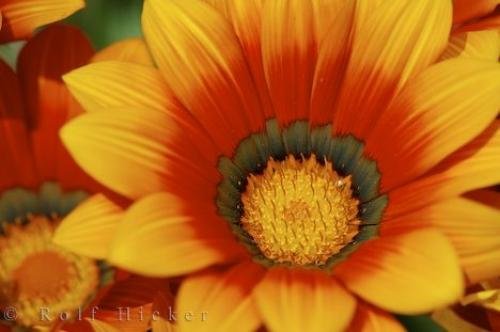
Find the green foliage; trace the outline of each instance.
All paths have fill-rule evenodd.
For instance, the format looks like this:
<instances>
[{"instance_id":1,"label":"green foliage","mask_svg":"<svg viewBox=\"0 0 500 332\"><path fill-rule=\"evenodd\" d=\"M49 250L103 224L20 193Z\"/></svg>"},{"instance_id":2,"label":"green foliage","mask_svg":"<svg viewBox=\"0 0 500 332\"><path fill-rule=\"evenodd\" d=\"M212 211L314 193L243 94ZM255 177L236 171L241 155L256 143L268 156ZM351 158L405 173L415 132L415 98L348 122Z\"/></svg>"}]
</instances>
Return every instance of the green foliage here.
<instances>
[{"instance_id":1,"label":"green foliage","mask_svg":"<svg viewBox=\"0 0 500 332\"><path fill-rule=\"evenodd\" d=\"M86 0L86 7L69 18L66 22L78 26L84 30L91 40L94 46L97 50L102 48L115 41L129 37L137 36L141 36L140 18L143 0Z\"/></svg>"},{"instance_id":2,"label":"green foliage","mask_svg":"<svg viewBox=\"0 0 500 332\"><path fill-rule=\"evenodd\" d=\"M408 332L423 332L421 331L430 332L445 332L445 330L438 324L428 315L410 316L398 315L397 317L402 324L404 325Z\"/></svg>"}]
</instances>

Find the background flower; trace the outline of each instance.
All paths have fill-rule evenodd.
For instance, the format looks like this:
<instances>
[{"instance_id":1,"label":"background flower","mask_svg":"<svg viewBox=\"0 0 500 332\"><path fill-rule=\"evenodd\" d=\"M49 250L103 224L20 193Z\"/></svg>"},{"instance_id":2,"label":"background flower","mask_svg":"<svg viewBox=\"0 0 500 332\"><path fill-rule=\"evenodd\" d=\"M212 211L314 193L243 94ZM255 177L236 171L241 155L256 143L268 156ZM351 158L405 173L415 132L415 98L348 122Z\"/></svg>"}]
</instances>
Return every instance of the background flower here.
<instances>
[{"instance_id":1,"label":"background flower","mask_svg":"<svg viewBox=\"0 0 500 332\"><path fill-rule=\"evenodd\" d=\"M106 247L100 245L98 255L88 257L85 252L72 253L53 243L54 232L65 232L59 228L59 221L77 206L89 214L100 215L105 210L110 218L91 219L101 227L100 241L111 235L122 211L120 206L99 194L85 200L89 194L106 191L80 170L62 146L59 137L59 130L64 123L82 111L80 107L69 94L61 79L63 74L92 60L94 52L88 40L77 28L53 24L29 40L20 52L17 73L0 61L0 153L3 159L0 174L0 308L12 307L17 310L17 319L13 321L3 321L0 329L4 328L3 322L15 328L64 325L64 329L78 332L91 329L87 321L77 321L76 325L58 322L57 315L62 312L73 312L79 308L83 309L82 318L89 318L88 308L94 304L101 306L97 319L123 330L124 323L116 320L116 307L130 305L133 311L140 305L144 307L144 320L135 319L125 327L142 331L148 327L153 303L157 294L168 291L168 283L163 280L116 277L112 268L104 262L107 254ZM151 62L144 45L140 40L133 39L124 41L105 50L93 59L123 59ZM84 236L73 242L80 248L87 246L92 239ZM41 321L39 311L46 307L52 321ZM99 324L98 320L89 324ZM120 198L108 192L114 198Z\"/></svg>"}]
</instances>

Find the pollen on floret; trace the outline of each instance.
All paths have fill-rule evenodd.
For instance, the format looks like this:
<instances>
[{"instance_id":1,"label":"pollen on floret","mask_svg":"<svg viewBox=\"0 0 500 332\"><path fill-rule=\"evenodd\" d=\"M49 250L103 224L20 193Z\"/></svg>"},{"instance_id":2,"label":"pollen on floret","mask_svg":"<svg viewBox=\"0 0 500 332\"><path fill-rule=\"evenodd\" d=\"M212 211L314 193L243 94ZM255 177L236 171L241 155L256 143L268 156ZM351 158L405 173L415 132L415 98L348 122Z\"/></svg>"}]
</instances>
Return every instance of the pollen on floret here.
<instances>
[{"instance_id":1,"label":"pollen on floret","mask_svg":"<svg viewBox=\"0 0 500 332\"><path fill-rule=\"evenodd\" d=\"M0 237L0 288L1 300L10 306L16 308L16 322L23 326L48 326L55 323L48 319L41 319L40 312L43 308L51 312L52 317L56 317L61 313L75 312L91 298L99 286L99 268L94 260L71 253L52 242L53 233L59 222L59 218L39 215L28 215L26 223L18 222L9 224L3 229L3 233Z\"/></svg>"},{"instance_id":2,"label":"pollen on floret","mask_svg":"<svg viewBox=\"0 0 500 332\"><path fill-rule=\"evenodd\" d=\"M336 173L331 162L319 159L313 154L308 157L297 158L289 154L283 161L269 160L262 174L250 174L247 179L247 187L240 197L243 204L243 214L241 220L242 227L253 239L263 254L269 259L277 263L289 263L295 265L323 265L330 258L351 242L358 232L359 227L358 210L359 201L353 195L351 176L343 177Z\"/></svg>"}]
</instances>

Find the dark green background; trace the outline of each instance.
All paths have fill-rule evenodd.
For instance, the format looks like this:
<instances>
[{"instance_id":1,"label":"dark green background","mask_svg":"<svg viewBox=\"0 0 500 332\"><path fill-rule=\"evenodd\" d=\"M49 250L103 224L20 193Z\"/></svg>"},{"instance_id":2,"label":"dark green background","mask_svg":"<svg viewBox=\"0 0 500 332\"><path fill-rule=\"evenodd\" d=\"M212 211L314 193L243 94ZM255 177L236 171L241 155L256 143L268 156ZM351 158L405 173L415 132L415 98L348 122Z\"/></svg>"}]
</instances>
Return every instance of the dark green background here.
<instances>
[{"instance_id":1,"label":"dark green background","mask_svg":"<svg viewBox=\"0 0 500 332\"><path fill-rule=\"evenodd\" d=\"M87 4L85 8L66 20L71 24L77 25L84 29L87 34L92 41L95 48L100 49L108 45L114 41L128 37L141 35L140 20L142 4L143 0L86 0Z\"/></svg>"}]
</instances>

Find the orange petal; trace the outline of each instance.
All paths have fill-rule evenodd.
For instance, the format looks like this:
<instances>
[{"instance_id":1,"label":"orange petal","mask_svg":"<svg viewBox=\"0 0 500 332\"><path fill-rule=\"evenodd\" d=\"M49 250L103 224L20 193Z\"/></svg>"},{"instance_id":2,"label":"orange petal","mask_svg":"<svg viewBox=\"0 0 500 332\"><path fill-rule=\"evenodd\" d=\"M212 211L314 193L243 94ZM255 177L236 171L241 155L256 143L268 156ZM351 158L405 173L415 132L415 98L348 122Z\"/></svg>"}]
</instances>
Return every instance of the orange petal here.
<instances>
[{"instance_id":1,"label":"orange petal","mask_svg":"<svg viewBox=\"0 0 500 332\"><path fill-rule=\"evenodd\" d=\"M152 327L151 331L154 332L172 332L176 331L176 328L174 324L169 322L169 321L161 317L157 319L152 321Z\"/></svg>"},{"instance_id":2,"label":"orange petal","mask_svg":"<svg viewBox=\"0 0 500 332\"><path fill-rule=\"evenodd\" d=\"M96 319L92 319L88 318L87 320L90 324L92 327L94 332L118 332L121 331L110 324Z\"/></svg>"},{"instance_id":3,"label":"orange petal","mask_svg":"<svg viewBox=\"0 0 500 332\"><path fill-rule=\"evenodd\" d=\"M476 20L488 15L494 12L495 8L500 4L500 0L453 0L453 20L454 24L462 24L468 21Z\"/></svg>"},{"instance_id":4,"label":"orange petal","mask_svg":"<svg viewBox=\"0 0 500 332\"><path fill-rule=\"evenodd\" d=\"M350 43L355 26L355 15L360 12L355 7L356 4L363 5L370 2L358 2L350 1L332 14L334 18L333 22L329 27L328 32L321 41L318 53L318 57L313 82L311 97L311 105L310 122L317 124L322 124L329 123L333 120L334 108L337 101L343 79L350 54ZM317 7L321 5L317 2L313 2Z\"/></svg>"},{"instance_id":5,"label":"orange petal","mask_svg":"<svg viewBox=\"0 0 500 332\"><path fill-rule=\"evenodd\" d=\"M251 295L254 287L260 280L264 273L263 268L252 262L240 264L226 271L209 271L188 278L183 283L178 294L176 310L178 314L177 319L179 331L221 331L255 331L260 326L261 321Z\"/></svg>"},{"instance_id":6,"label":"orange petal","mask_svg":"<svg viewBox=\"0 0 500 332\"><path fill-rule=\"evenodd\" d=\"M170 289L168 280L166 279L149 278L133 275L121 281L115 282L106 294L100 300L99 304L103 309L112 310L116 310L120 305L126 307L140 307L141 305L152 304L159 294L168 298L172 296Z\"/></svg>"},{"instance_id":7,"label":"orange petal","mask_svg":"<svg viewBox=\"0 0 500 332\"><path fill-rule=\"evenodd\" d=\"M85 6L85 0L0 0L0 10L2 18L1 22L0 39L1 43L30 37L35 29L46 24L61 20L67 17Z\"/></svg>"},{"instance_id":8,"label":"orange petal","mask_svg":"<svg viewBox=\"0 0 500 332\"><path fill-rule=\"evenodd\" d=\"M258 92L264 114L266 118L274 117L274 112L267 85L265 78L262 59L261 43L262 23L262 11L265 0L246 0L242 1L224 0L205 0L226 17L227 20L231 23L240 43Z\"/></svg>"},{"instance_id":9,"label":"orange petal","mask_svg":"<svg viewBox=\"0 0 500 332\"><path fill-rule=\"evenodd\" d=\"M189 109L213 137L222 150L229 156L237 142L251 132L259 130L264 124L264 118L253 82L236 36L230 24L210 5L198 0L187 1L179 0L166 1L160 0L148 0L144 2L143 19L143 30L152 54L165 79L181 102Z\"/></svg>"},{"instance_id":10,"label":"orange petal","mask_svg":"<svg viewBox=\"0 0 500 332\"><path fill-rule=\"evenodd\" d=\"M330 12L330 22L332 17L334 18L325 33L325 37L321 40L313 84L311 100L311 107L310 122L322 125L331 123L333 119L338 100L352 48L352 42L362 24L358 23L365 21L372 13L379 4L379 0L371 1L354 1L342 2L343 6L339 6L338 1L333 1L334 5L329 5L329 9L322 8L325 1L314 1L313 3L318 10Z\"/></svg>"},{"instance_id":11,"label":"orange petal","mask_svg":"<svg viewBox=\"0 0 500 332\"><path fill-rule=\"evenodd\" d=\"M361 138L366 136L381 110L385 108L396 94L410 77L421 71L438 58L446 45L451 24L451 3L447 0L403 0L401 1L384 1L370 14L366 20L359 21L356 35L353 41L351 56L343 84L338 107L333 123L337 133L352 133Z\"/></svg>"},{"instance_id":12,"label":"orange petal","mask_svg":"<svg viewBox=\"0 0 500 332\"><path fill-rule=\"evenodd\" d=\"M330 123L333 119L333 113L335 105L338 99L339 92L344 76L346 66L350 55L349 50L349 43L351 34L354 27L354 17L355 1L346 2L346 4L333 16L336 18L330 27L329 32L322 41L319 48L311 95L311 106L310 121L315 124L319 124Z\"/></svg>"},{"instance_id":13,"label":"orange petal","mask_svg":"<svg viewBox=\"0 0 500 332\"><path fill-rule=\"evenodd\" d=\"M156 192L169 189L195 196L212 195L219 177L214 166L206 161L198 154L195 146L191 142L192 137L199 137L196 132L192 134L181 127L166 113L153 110L142 110L135 108L122 109L88 113L77 118L65 126L61 133L63 141L74 158L85 171L103 184L126 197L134 199Z\"/></svg>"},{"instance_id":14,"label":"orange petal","mask_svg":"<svg viewBox=\"0 0 500 332\"><path fill-rule=\"evenodd\" d=\"M443 60L456 57L465 57L497 62L500 55L500 38L498 30L487 30L485 31L480 31L468 32L452 35L447 47L441 56L442 61Z\"/></svg>"},{"instance_id":15,"label":"orange petal","mask_svg":"<svg viewBox=\"0 0 500 332\"><path fill-rule=\"evenodd\" d=\"M19 86L19 82L13 70L6 64L0 60L0 143L0 156L2 156L2 165L0 168L0 192L13 186L35 187L37 181L35 169L26 126L27 122L24 111Z\"/></svg>"},{"instance_id":16,"label":"orange petal","mask_svg":"<svg viewBox=\"0 0 500 332\"><path fill-rule=\"evenodd\" d=\"M154 66L154 64L146 44L142 38L130 38L113 43L104 49L96 53L92 59L92 62L96 62L113 60L140 64L148 66Z\"/></svg>"},{"instance_id":17,"label":"orange petal","mask_svg":"<svg viewBox=\"0 0 500 332\"><path fill-rule=\"evenodd\" d=\"M55 243L66 248L71 251L81 255L91 257L97 259L105 259L108 255L110 243L115 233L123 214L121 208L109 200L103 194L98 194L88 199L81 204L66 217L57 228L53 240Z\"/></svg>"},{"instance_id":18,"label":"orange petal","mask_svg":"<svg viewBox=\"0 0 500 332\"><path fill-rule=\"evenodd\" d=\"M480 332L487 331L472 322L467 321L468 317L464 317L456 312L453 307L451 308L445 308L445 309L436 311L432 313L432 320L439 324L440 327L445 331L459 331ZM479 308L474 308L471 313L475 313L480 312L480 314L472 314L472 319L476 319L480 320L484 324L489 325L484 316L484 315ZM467 312L471 307L467 308L460 308L461 310ZM493 329L490 331L497 331L497 329Z\"/></svg>"},{"instance_id":19,"label":"orange petal","mask_svg":"<svg viewBox=\"0 0 500 332\"><path fill-rule=\"evenodd\" d=\"M435 226L449 238L458 254L462 265L470 283L486 280L494 277L500 273L500 266L496 264L491 264L492 260L485 260L486 257L500 257L500 210L468 199L459 197L437 202L395 219L384 222L381 234L391 234L429 226ZM500 199L498 193L496 199Z\"/></svg>"},{"instance_id":20,"label":"orange petal","mask_svg":"<svg viewBox=\"0 0 500 332\"><path fill-rule=\"evenodd\" d=\"M199 152L215 165L219 156L219 152L215 147L213 143L194 117L183 108L175 97L157 69L140 65L115 61L106 61L85 66L75 70L64 76L65 81L72 93L88 112L107 110L111 108L119 108L123 111L136 108L161 111L172 118L172 122L177 123L185 132L189 132L193 142L199 147ZM186 139L180 136L181 141Z\"/></svg>"},{"instance_id":21,"label":"orange petal","mask_svg":"<svg viewBox=\"0 0 500 332\"><path fill-rule=\"evenodd\" d=\"M368 302L388 311L404 314L419 314L448 305L459 299L463 290L463 281L458 258L452 246L444 235L432 229L426 229L395 236L384 236L379 239L368 241L359 248L334 270L334 275L338 276L344 283L346 287Z\"/></svg>"},{"instance_id":22,"label":"orange petal","mask_svg":"<svg viewBox=\"0 0 500 332\"><path fill-rule=\"evenodd\" d=\"M194 218L185 212L187 203L183 203L179 198L167 193L158 193L144 198L130 208L120 226L112 245L110 262L116 265L137 273L153 276L169 276L185 274L208 266L213 264L226 262L240 254L241 249L222 220L211 220L210 213L201 204L189 203L195 205L205 219Z\"/></svg>"},{"instance_id":23,"label":"orange petal","mask_svg":"<svg viewBox=\"0 0 500 332\"><path fill-rule=\"evenodd\" d=\"M382 113L379 120L373 127L372 135L367 138L367 153L375 158L383 176L381 185L383 191L391 189L421 175L454 151L482 132L497 115L500 104L500 66L495 62L463 58L442 62L429 68L412 80L396 98L389 108ZM478 91L477 86L482 86Z\"/></svg>"},{"instance_id":24,"label":"orange petal","mask_svg":"<svg viewBox=\"0 0 500 332\"><path fill-rule=\"evenodd\" d=\"M491 188L486 189L481 189L472 191L465 194L463 196L467 198L495 208L500 210L500 193L493 188Z\"/></svg>"},{"instance_id":25,"label":"orange petal","mask_svg":"<svg viewBox=\"0 0 500 332\"><path fill-rule=\"evenodd\" d=\"M265 2L263 10L262 25L262 52L265 75L269 88L277 118L282 123L286 124L294 120L307 118L309 111L310 98L317 53L317 43L315 32L314 10L310 1L298 0L276 0Z\"/></svg>"},{"instance_id":26,"label":"orange petal","mask_svg":"<svg viewBox=\"0 0 500 332\"><path fill-rule=\"evenodd\" d=\"M91 112L108 108L127 107L135 107L163 111L181 109L179 105L157 69L145 67L141 65L116 61L105 61L84 66L72 71L64 76L64 80L73 95L86 110Z\"/></svg>"},{"instance_id":27,"label":"orange petal","mask_svg":"<svg viewBox=\"0 0 500 332\"><path fill-rule=\"evenodd\" d=\"M355 298L334 280L321 271L280 268L274 268L269 271L263 280L257 287L255 293L255 298L261 314L267 327L273 331L301 332L306 331L342 331L347 327L354 313L356 304Z\"/></svg>"},{"instance_id":28,"label":"orange petal","mask_svg":"<svg viewBox=\"0 0 500 332\"><path fill-rule=\"evenodd\" d=\"M171 297L169 286L167 281L163 279L154 279L135 276L128 277L128 279L114 283L108 292L98 303L99 310L96 311L95 318L107 323L122 332L127 332L146 331L153 316L153 303L159 295Z\"/></svg>"},{"instance_id":29,"label":"orange petal","mask_svg":"<svg viewBox=\"0 0 500 332\"><path fill-rule=\"evenodd\" d=\"M64 324L60 327L58 331L63 332L95 332L95 331L91 324L85 319L81 320L79 320L69 323Z\"/></svg>"},{"instance_id":30,"label":"orange petal","mask_svg":"<svg viewBox=\"0 0 500 332\"><path fill-rule=\"evenodd\" d=\"M492 331L498 331L500 328L500 313L493 311L487 311L487 314L490 327L491 325Z\"/></svg>"},{"instance_id":31,"label":"orange petal","mask_svg":"<svg viewBox=\"0 0 500 332\"><path fill-rule=\"evenodd\" d=\"M456 196L472 190L498 184L500 180L500 145L500 120L494 123L478 137L449 156L444 160L427 175L413 182L389 192L389 203L384 214L384 219L388 220L418 209L438 201Z\"/></svg>"},{"instance_id":32,"label":"orange petal","mask_svg":"<svg viewBox=\"0 0 500 332\"><path fill-rule=\"evenodd\" d=\"M348 328L347 332L402 332L406 331L404 327L390 314L384 311L365 303L359 301L356 309L356 313L352 321L352 325Z\"/></svg>"},{"instance_id":33,"label":"orange petal","mask_svg":"<svg viewBox=\"0 0 500 332\"><path fill-rule=\"evenodd\" d=\"M93 53L90 43L84 35L78 29L68 26L55 25L44 30L29 41L21 51L18 61L18 71L23 91L23 97L26 102L26 107L37 170L41 178L45 180L57 180L66 188L75 188L88 189L96 187L85 174L76 166L63 147L58 136L59 129L67 120L82 111L76 102L72 99L61 78L63 74L88 62Z\"/></svg>"},{"instance_id":34,"label":"orange petal","mask_svg":"<svg viewBox=\"0 0 500 332\"><path fill-rule=\"evenodd\" d=\"M451 218L438 217L431 221L449 237L459 253L462 265L470 283L474 283L490 279L500 275L500 266L491 263L500 260L500 210L464 199L455 199L439 205L441 213L446 213Z\"/></svg>"},{"instance_id":35,"label":"orange petal","mask_svg":"<svg viewBox=\"0 0 500 332\"><path fill-rule=\"evenodd\" d=\"M498 29L500 26L500 10L497 9L489 15L477 20L474 20L465 24L455 27L454 33L459 33L469 31L478 31L483 30Z\"/></svg>"},{"instance_id":36,"label":"orange petal","mask_svg":"<svg viewBox=\"0 0 500 332\"><path fill-rule=\"evenodd\" d=\"M309 0L312 4L314 12L315 20L315 25L316 37L319 45L322 43L324 38L330 35L332 29L331 28L342 9L346 4L346 2L342 0ZM376 3L380 0L374 0L370 3Z\"/></svg>"},{"instance_id":37,"label":"orange petal","mask_svg":"<svg viewBox=\"0 0 500 332\"><path fill-rule=\"evenodd\" d=\"M174 302L175 302L173 294L161 294L161 293L157 295L153 304L153 310L154 310L151 324L152 332L172 332L176 331L175 322L171 316L173 312Z\"/></svg>"}]
</instances>

